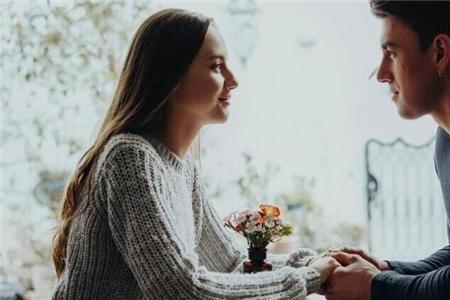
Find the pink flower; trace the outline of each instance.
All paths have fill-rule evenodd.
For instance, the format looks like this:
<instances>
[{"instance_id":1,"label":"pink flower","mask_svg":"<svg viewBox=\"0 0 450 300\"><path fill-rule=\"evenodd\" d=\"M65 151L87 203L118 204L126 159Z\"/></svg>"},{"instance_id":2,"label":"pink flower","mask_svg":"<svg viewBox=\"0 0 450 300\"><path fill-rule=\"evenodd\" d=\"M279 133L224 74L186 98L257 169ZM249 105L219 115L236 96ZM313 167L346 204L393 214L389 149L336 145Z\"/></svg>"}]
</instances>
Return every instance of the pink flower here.
<instances>
[{"instance_id":1,"label":"pink flower","mask_svg":"<svg viewBox=\"0 0 450 300\"><path fill-rule=\"evenodd\" d=\"M240 224L245 222L246 220L247 222L247 217L251 216L252 212L249 210L247 209L245 210L240 213L239 214L236 219L237 223Z\"/></svg>"},{"instance_id":2,"label":"pink flower","mask_svg":"<svg viewBox=\"0 0 450 300\"><path fill-rule=\"evenodd\" d=\"M252 211L248 209L241 212L234 211L224 218L225 226L232 229L245 237L250 247L258 247L278 240L283 236L291 234L292 232L290 225L282 225L281 212L277 206L263 204L259 206L259 211Z\"/></svg>"},{"instance_id":3,"label":"pink flower","mask_svg":"<svg viewBox=\"0 0 450 300\"><path fill-rule=\"evenodd\" d=\"M234 211L232 212L226 216L225 216L224 220L223 218L224 223L232 222L235 218L235 216L238 212L236 211Z\"/></svg>"},{"instance_id":4,"label":"pink flower","mask_svg":"<svg viewBox=\"0 0 450 300\"><path fill-rule=\"evenodd\" d=\"M257 212L253 212L251 216L249 217L249 221L254 225L256 225L264 222L264 220L260 214L260 213L256 211Z\"/></svg>"}]
</instances>

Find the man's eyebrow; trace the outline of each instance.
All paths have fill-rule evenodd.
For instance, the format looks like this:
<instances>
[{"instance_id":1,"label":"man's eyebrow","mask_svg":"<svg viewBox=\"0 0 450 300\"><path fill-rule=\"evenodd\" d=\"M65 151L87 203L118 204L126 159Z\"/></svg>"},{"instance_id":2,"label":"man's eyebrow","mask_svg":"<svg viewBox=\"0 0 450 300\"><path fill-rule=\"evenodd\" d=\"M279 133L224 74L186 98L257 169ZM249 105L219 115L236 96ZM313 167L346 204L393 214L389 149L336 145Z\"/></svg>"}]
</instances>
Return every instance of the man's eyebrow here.
<instances>
[{"instance_id":1,"label":"man's eyebrow","mask_svg":"<svg viewBox=\"0 0 450 300\"><path fill-rule=\"evenodd\" d=\"M393 42L389 41L386 42L384 42L381 46L381 47L383 50L387 50L389 48L396 48L397 46L398 45Z\"/></svg>"}]
</instances>

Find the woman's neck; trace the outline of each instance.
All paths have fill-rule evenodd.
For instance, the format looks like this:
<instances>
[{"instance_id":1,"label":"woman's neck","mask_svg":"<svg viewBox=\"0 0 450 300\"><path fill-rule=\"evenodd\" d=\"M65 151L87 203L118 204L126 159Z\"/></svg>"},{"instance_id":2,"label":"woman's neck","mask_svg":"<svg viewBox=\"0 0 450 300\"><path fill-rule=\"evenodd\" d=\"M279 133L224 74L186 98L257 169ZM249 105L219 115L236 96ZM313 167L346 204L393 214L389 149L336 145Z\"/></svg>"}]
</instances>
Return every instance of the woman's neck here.
<instances>
[{"instance_id":1,"label":"woman's neck","mask_svg":"<svg viewBox=\"0 0 450 300\"><path fill-rule=\"evenodd\" d=\"M189 150L193 142L199 134L201 128L201 124L196 124L185 122L180 122L180 120L172 121L172 123L169 119L163 129L154 134L155 137L176 155L180 158L183 158Z\"/></svg>"}]
</instances>

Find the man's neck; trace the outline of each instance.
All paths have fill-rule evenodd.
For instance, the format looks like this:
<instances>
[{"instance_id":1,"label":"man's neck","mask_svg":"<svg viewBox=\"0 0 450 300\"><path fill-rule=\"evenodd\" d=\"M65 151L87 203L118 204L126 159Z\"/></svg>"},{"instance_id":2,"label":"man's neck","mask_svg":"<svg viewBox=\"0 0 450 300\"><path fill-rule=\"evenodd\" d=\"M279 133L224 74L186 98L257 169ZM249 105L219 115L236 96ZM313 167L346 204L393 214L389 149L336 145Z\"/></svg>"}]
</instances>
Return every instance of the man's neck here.
<instances>
[{"instance_id":1,"label":"man's neck","mask_svg":"<svg viewBox=\"0 0 450 300\"><path fill-rule=\"evenodd\" d=\"M450 83L448 84L447 85L447 89L444 91L443 96L436 110L431 113L431 115L438 125L443 128L446 132L450 134Z\"/></svg>"}]
</instances>

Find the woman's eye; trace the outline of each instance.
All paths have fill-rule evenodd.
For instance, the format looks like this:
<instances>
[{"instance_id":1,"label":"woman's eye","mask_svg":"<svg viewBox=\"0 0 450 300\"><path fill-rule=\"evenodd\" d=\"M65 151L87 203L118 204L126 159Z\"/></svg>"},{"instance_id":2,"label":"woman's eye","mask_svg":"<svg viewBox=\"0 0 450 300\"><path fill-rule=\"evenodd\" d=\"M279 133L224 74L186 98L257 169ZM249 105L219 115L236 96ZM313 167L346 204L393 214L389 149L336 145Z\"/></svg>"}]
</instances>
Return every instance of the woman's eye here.
<instances>
[{"instance_id":1,"label":"woman's eye","mask_svg":"<svg viewBox=\"0 0 450 300\"><path fill-rule=\"evenodd\" d=\"M212 65L212 69L216 71L221 71L222 67L223 67L223 63L216 63Z\"/></svg>"}]
</instances>

